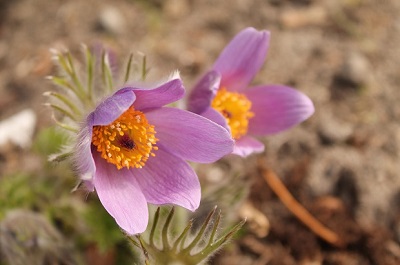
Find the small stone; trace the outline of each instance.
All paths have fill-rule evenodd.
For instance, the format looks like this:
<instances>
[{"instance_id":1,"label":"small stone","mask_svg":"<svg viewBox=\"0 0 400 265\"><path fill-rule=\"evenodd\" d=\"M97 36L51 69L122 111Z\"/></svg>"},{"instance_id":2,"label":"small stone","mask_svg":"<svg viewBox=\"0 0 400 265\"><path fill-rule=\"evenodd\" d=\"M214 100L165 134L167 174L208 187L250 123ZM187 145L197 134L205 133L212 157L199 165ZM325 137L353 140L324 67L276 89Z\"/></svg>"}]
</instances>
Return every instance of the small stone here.
<instances>
[{"instance_id":1,"label":"small stone","mask_svg":"<svg viewBox=\"0 0 400 265\"><path fill-rule=\"evenodd\" d=\"M34 111L30 109L26 109L18 113L7 119L0 122L0 146L11 143L22 148L26 148L30 146L32 142L33 135L36 124L37 117Z\"/></svg>"},{"instance_id":2,"label":"small stone","mask_svg":"<svg viewBox=\"0 0 400 265\"><path fill-rule=\"evenodd\" d=\"M353 52L348 53L342 66L339 76L343 79L357 86L360 86L364 84L366 80L370 73L369 65L368 61L365 56L358 52L353 51Z\"/></svg>"},{"instance_id":3,"label":"small stone","mask_svg":"<svg viewBox=\"0 0 400 265\"><path fill-rule=\"evenodd\" d=\"M323 144L329 145L337 143L342 143L349 139L353 132L353 128L352 124L340 121L333 117L330 112L325 113L320 113L321 117L321 121L318 127L318 134L320 139Z\"/></svg>"},{"instance_id":4,"label":"small stone","mask_svg":"<svg viewBox=\"0 0 400 265\"><path fill-rule=\"evenodd\" d=\"M190 9L189 4L187 0L168 0L164 2L163 11L164 9L165 14L171 18L179 18L184 16L189 13Z\"/></svg>"},{"instance_id":5,"label":"small stone","mask_svg":"<svg viewBox=\"0 0 400 265\"><path fill-rule=\"evenodd\" d=\"M280 20L283 26L289 28L295 29L296 28L300 28L306 26L312 26L317 25L319 26L326 23L327 19L327 13L325 8L317 6L308 8L285 10L281 15Z\"/></svg>"},{"instance_id":6,"label":"small stone","mask_svg":"<svg viewBox=\"0 0 400 265\"><path fill-rule=\"evenodd\" d=\"M368 82L371 76L371 72L368 61L365 56L358 52L354 51L349 51L345 56L342 64L339 70L333 77L332 82L330 87L332 99L344 99L351 95L357 94Z\"/></svg>"},{"instance_id":7,"label":"small stone","mask_svg":"<svg viewBox=\"0 0 400 265\"><path fill-rule=\"evenodd\" d=\"M99 29L103 30L109 33L116 34L120 34L125 30L126 22L126 21L122 13L116 8L109 6L108 6L101 11L99 15L98 21L98 25Z\"/></svg>"}]
</instances>

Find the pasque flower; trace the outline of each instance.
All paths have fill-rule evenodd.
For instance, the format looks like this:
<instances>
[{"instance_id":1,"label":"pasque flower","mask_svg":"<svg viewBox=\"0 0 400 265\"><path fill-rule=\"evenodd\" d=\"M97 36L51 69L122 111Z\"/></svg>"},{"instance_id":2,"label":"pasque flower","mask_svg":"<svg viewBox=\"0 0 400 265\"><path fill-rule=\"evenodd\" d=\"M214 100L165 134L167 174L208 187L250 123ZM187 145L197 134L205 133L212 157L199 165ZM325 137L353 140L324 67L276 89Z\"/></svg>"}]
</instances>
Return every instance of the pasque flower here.
<instances>
[{"instance_id":1,"label":"pasque flower","mask_svg":"<svg viewBox=\"0 0 400 265\"><path fill-rule=\"evenodd\" d=\"M175 204L193 211L198 208L200 201L200 185L196 174L185 160L203 163L213 162L232 151L234 143L229 133L221 126L201 116L188 111L163 106L184 97L184 89L180 79L176 77L160 85L150 88L145 88L139 85L125 86L101 102L87 117L79 133L79 139L75 152L75 161L78 172L89 188L96 190L100 200L105 208L123 230L130 234L140 233L145 230L148 222L148 212L147 203L159 205L168 204Z\"/></svg>"},{"instance_id":2,"label":"pasque flower","mask_svg":"<svg viewBox=\"0 0 400 265\"><path fill-rule=\"evenodd\" d=\"M253 137L277 133L287 129L307 119L314 111L313 104L308 97L292 88L281 85L262 85L249 87L249 83L260 69L265 60L269 44L270 33L266 31L258 31L253 28L247 28L240 32L224 49L210 71L205 74L194 87L188 99L188 110L208 118L225 127L236 141L233 153L242 156L246 156L252 153L262 152L265 146Z\"/></svg>"}]
</instances>

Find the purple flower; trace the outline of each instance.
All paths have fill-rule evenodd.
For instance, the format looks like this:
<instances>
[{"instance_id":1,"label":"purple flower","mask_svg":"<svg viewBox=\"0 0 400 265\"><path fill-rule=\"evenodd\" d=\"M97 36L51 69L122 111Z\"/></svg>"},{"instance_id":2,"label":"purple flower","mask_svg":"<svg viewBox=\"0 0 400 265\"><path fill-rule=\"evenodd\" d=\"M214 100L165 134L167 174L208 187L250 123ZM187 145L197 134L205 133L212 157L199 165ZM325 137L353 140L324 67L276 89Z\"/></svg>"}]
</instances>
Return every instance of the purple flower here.
<instances>
[{"instance_id":1,"label":"purple flower","mask_svg":"<svg viewBox=\"0 0 400 265\"><path fill-rule=\"evenodd\" d=\"M253 28L246 28L235 37L222 52L212 68L200 80L193 89L188 99L188 110L208 118L227 128L236 141L233 153L243 156L264 151L264 145L253 137L277 133L287 129L307 119L314 111L314 106L308 97L292 88L281 85L264 85L248 87L249 84L264 63L268 48L270 35L268 31L258 31Z\"/></svg>"},{"instance_id":2,"label":"purple flower","mask_svg":"<svg viewBox=\"0 0 400 265\"><path fill-rule=\"evenodd\" d=\"M154 88L148 89L134 86L122 88L99 104L94 111L89 114L79 134L79 142L76 147L75 161L79 174L91 190L95 189L103 206L114 218L120 227L130 234L140 233L145 230L148 222L148 213L147 202L158 205L169 204L175 204L193 211L198 208L200 201L200 185L197 175L185 160L203 163L213 162L232 151L234 143L228 132L221 126L201 116L188 111L163 106L183 97L184 89L180 79L176 78Z\"/></svg>"}]
</instances>

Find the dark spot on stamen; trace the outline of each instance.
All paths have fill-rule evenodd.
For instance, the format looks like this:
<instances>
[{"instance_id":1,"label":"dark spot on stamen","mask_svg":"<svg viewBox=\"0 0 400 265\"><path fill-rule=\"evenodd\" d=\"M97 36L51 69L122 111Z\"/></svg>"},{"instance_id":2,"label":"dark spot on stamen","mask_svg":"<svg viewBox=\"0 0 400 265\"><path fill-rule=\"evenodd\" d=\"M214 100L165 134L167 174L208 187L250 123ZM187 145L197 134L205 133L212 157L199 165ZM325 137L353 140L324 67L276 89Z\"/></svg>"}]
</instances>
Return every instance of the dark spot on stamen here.
<instances>
[{"instance_id":1,"label":"dark spot on stamen","mask_svg":"<svg viewBox=\"0 0 400 265\"><path fill-rule=\"evenodd\" d=\"M226 110L223 110L221 111L223 116L226 118L228 118L228 119L232 117L232 114Z\"/></svg>"},{"instance_id":2,"label":"dark spot on stamen","mask_svg":"<svg viewBox=\"0 0 400 265\"><path fill-rule=\"evenodd\" d=\"M134 142L129 136L125 135L121 137L119 142L120 142L121 147L125 148L129 150L133 150L131 149L135 148L135 144Z\"/></svg>"}]
</instances>

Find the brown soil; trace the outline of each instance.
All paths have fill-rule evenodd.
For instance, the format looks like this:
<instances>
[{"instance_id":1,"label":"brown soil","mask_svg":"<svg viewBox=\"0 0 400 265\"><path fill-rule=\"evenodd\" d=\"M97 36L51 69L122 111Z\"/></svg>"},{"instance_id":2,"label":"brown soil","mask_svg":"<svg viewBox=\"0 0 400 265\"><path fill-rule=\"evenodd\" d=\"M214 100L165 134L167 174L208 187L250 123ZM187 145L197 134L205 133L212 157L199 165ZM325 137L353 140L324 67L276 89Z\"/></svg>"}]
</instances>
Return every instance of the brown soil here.
<instances>
[{"instance_id":1,"label":"brown soil","mask_svg":"<svg viewBox=\"0 0 400 265\"><path fill-rule=\"evenodd\" d=\"M234 0L229 2L220 0L151 0L147 1L121 0L87 1L37 0L0 0L0 119L6 118L26 107L32 107L38 115L37 131L51 124L49 111L41 105L45 100L41 94L53 87L43 79L54 72L49 48L69 47L75 54L81 43L93 44L102 42L112 47L121 57L137 50L146 53L152 67L150 79L164 77L178 68L188 88L211 64L221 50L237 32L248 26L271 30L272 36L267 62L254 81L259 84L268 83L286 84L297 88L309 96L315 104L316 113L302 125L281 134L265 138L266 151L263 155L249 158L245 169L252 182L250 202L270 220L270 232L268 236L261 237L250 231L213 259L213 264L258 264L391 265L400 264L400 177L398 173L400 168L400 111L398 87L400 83L399 67L400 59L400 1L394 0L332 0L326 1L304 0ZM343 248L333 246L322 240L293 216L270 189L259 172L255 161L263 157L266 165L279 175L295 198L319 220L339 235L346 244ZM3 147L0 153L0 174L36 167L29 151Z\"/></svg>"}]
</instances>

